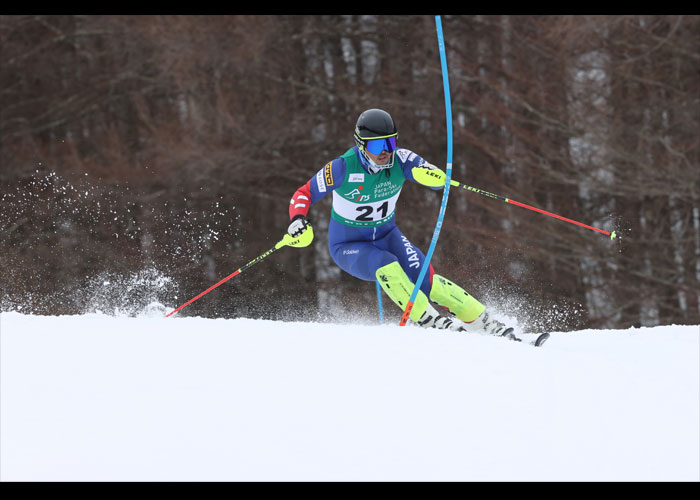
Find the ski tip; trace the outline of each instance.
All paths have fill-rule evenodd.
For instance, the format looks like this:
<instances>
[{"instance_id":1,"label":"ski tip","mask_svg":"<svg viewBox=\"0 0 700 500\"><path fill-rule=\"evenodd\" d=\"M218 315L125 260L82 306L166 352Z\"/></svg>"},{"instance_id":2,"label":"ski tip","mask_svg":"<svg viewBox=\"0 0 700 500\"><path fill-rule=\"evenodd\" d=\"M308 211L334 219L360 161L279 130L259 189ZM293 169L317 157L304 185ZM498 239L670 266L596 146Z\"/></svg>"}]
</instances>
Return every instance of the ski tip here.
<instances>
[{"instance_id":1,"label":"ski tip","mask_svg":"<svg viewBox=\"0 0 700 500\"><path fill-rule=\"evenodd\" d=\"M548 333L544 333L540 335L539 335L533 344L537 347L543 345L550 336L550 334Z\"/></svg>"}]
</instances>

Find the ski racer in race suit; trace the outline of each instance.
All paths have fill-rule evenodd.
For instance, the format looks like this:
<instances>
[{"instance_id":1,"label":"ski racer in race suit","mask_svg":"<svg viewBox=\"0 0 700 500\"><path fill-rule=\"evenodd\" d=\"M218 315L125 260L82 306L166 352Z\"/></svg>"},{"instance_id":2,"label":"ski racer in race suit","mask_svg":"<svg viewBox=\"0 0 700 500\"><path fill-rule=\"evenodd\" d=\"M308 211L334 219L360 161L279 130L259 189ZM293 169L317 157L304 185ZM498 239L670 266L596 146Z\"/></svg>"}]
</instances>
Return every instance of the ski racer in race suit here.
<instances>
[{"instance_id":1,"label":"ski racer in race suit","mask_svg":"<svg viewBox=\"0 0 700 500\"><path fill-rule=\"evenodd\" d=\"M293 237L308 237L300 246L307 246L314 237L308 217L310 206L332 192L333 199L328 232L330 254L337 265L349 274L366 281L377 281L394 303L404 310L409 300L425 259L425 255L404 236L396 224L395 208L404 182L408 180L435 190L443 189L447 178L444 172L410 150L397 147L397 128L388 112L378 109L371 109L363 112L358 119L354 135L356 144L339 157L329 162L293 194L289 207L290 225L287 232ZM410 319L421 326L462 331L482 331L511 337L513 329L489 317L483 305L459 286L434 271L432 264L424 278L410 314ZM441 315L431 305L430 300L448 309L452 315Z\"/></svg>"}]
</instances>

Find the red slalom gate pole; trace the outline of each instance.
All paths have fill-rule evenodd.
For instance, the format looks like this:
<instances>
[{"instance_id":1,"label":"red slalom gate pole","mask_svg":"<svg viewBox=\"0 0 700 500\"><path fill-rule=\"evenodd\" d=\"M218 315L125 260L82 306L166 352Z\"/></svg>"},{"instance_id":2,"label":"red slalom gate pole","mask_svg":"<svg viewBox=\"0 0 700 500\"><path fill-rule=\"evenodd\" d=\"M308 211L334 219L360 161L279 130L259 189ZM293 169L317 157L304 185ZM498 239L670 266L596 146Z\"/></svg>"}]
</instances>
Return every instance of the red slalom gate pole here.
<instances>
[{"instance_id":1,"label":"red slalom gate pole","mask_svg":"<svg viewBox=\"0 0 700 500\"><path fill-rule=\"evenodd\" d=\"M505 202L514 205L534 211L583 227L610 236L611 240L617 237L616 232L614 231L610 232L570 219L561 216L511 199L476 188L452 180L451 185L465 189L472 192Z\"/></svg>"}]
</instances>

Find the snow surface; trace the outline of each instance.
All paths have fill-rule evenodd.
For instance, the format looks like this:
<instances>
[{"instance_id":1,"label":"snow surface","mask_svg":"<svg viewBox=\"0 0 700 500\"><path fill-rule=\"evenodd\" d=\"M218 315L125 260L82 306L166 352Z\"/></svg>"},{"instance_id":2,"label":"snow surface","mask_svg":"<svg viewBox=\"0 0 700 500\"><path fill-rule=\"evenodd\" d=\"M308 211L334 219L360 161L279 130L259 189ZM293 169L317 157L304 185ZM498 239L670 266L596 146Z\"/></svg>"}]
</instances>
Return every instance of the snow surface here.
<instances>
[{"instance_id":1,"label":"snow surface","mask_svg":"<svg viewBox=\"0 0 700 500\"><path fill-rule=\"evenodd\" d=\"M0 480L11 481L700 481L700 326L680 326L557 333L541 348L492 337L422 330L414 326L277 322L247 319L163 318L158 312L138 317L117 317L98 313L75 316L37 316L8 312L0 314L1 353L0 405Z\"/></svg>"}]
</instances>

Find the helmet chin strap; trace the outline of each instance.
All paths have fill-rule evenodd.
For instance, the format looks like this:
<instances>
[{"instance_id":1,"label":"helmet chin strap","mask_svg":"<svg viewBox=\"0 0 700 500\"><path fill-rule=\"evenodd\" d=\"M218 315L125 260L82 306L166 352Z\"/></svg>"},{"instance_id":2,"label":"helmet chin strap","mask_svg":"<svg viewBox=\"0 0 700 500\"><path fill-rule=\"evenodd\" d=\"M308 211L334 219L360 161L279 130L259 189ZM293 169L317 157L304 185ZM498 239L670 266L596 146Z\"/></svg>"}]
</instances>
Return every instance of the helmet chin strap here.
<instances>
[{"instance_id":1,"label":"helmet chin strap","mask_svg":"<svg viewBox=\"0 0 700 500\"><path fill-rule=\"evenodd\" d=\"M394 157L394 152L391 153L391 157L389 161L384 165L379 165L374 162L364 151L361 151L361 155L366 162L366 166L368 167L370 174L375 174L382 170L389 168L393 165Z\"/></svg>"}]
</instances>

